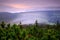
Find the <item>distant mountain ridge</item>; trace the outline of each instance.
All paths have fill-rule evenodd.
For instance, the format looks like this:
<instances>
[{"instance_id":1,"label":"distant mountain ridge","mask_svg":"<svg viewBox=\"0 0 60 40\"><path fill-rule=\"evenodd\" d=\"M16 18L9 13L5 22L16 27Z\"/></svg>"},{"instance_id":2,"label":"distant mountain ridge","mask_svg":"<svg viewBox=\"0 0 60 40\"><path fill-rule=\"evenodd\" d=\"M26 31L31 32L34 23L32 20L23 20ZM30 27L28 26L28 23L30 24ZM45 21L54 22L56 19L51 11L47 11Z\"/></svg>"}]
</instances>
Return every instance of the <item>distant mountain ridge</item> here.
<instances>
[{"instance_id":1,"label":"distant mountain ridge","mask_svg":"<svg viewBox=\"0 0 60 40\"><path fill-rule=\"evenodd\" d=\"M5 12L0 12L0 23L2 21L9 22L15 18L16 18L16 15L11 13Z\"/></svg>"},{"instance_id":2,"label":"distant mountain ridge","mask_svg":"<svg viewBox=\"0 0 60 40\"><path fill-rule=\"evenodd\" d=\"M21 15L26 15L24 14L29 13L29 16L32 12L34 14L35 13L40 14L42 12L42 13L47 15L49 22L56 22L58 19L60 22L60 15L59 17L60 13L60 10L56 10L54 11L34 11L26 12L14 13L4 12L0 12L0 22L3 21L4 21L8 23L14 21L15 19L20 18L23 16ZM17 23L18 19L17 21L14 22ZM59 16L58 18L56 17ZM55 14L56 14L56 15L55 16ZM53 18L53 16L54 16L54 17ZM19 20L19 22L20 22L20 21ZM20 16L21 16L21 17L20 17Z\"/></svg>"}]
</instances>

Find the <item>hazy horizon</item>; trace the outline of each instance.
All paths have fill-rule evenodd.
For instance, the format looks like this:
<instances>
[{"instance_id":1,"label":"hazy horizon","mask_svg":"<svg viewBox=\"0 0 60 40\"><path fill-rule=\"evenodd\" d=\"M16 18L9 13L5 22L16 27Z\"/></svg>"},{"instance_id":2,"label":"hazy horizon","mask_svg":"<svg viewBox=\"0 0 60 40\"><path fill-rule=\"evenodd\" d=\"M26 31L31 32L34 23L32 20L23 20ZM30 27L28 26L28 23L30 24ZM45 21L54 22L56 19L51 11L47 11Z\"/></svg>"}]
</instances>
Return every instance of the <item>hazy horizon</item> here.
<instances>
[{"instance_id":1,"label":"hazy horizon","mask_svg":"<svg viewBox=\"0 0 60 40\"><path fill-rule=\"evenodd\" d=\"M24 24L25 22L25 24L34 23L36 19L38 22L39 23L56 23L57 20L60 20L60 0L0 0L0 21L4 21L8 23L8 22L15 23L19 23L20 21Z\"/></svg>"},{"instance_id":2,"label":"hazy horizon","mask_svg":"<svg viewBox=\"0 0 60 40\"><path fill-rule=\"evenodd\" d=\"M51 11L32 11L26 12L14 13L4 12L0 12L1 17L0 15L0 21L2 21L2 20L8 23L10 22L12 24L17 23L15 24L20 24L18 23L22 22L22 24L31 24L35 23L36 19L38 22L38 23L51 24L53 24L57 22L57 19L60 23L60 15L59 17L60 13L60 10L54 10L56 11L49 10Z\"/></svg>"}]
</instances>

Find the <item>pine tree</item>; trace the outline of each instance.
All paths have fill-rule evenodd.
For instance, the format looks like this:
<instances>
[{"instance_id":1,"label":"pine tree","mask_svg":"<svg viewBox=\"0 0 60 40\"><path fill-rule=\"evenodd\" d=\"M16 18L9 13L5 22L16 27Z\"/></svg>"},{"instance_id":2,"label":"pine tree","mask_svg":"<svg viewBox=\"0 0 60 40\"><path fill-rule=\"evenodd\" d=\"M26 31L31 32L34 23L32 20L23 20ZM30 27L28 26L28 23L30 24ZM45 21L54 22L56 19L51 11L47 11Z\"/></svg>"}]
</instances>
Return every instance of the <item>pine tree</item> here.
<instances>
[{"instance_id":1,"label":"pine tree","mask_svg":"<svg viewBox=\"0 0 60 40\"><path fill-rule=\"evenodd\" d=\"M35 24L35 26L38 27L38 23L36 19Z\"/></svg>"},{"instance_id":2,"label":"pine tree","mask_svg":"<svg viewBox=\"0 0 60 40\"><path fill-rule=\"evenodd\" d=\"M5 27L5 23L6 22L2 21L1 26L3 29Z\"/></svg>"},{"instance_id":3,"label":"pine tree","mask_svg":"<svg viewBox=\"0 0 60 40\"><path fill-rule=\"evenodd\" d=\"M56 29L60 29L60 25L58 20L56 24Z\"/></svg>"},{"instance_id":4,"label":"pine tree","mask_svg":"<svg viewBox=\"0 0 60 40\"><path fill-rule=\"evenodd\" d=\"M20 21L19 27L22 29L22 25Z\"/></svg>"},{"instance_id":5,"label":"pine tree","mask_svg":"<svg viewBox=\"0 0 60 40\"><path fill-rule=\"evenodd\" d=\"M59 21L57 21L57 28L59 25Z\"/></svg>"},{"instance_id":6,"label":"pine tree","mask_svg":"<svg viewBox=\"0 0 60 40\"><path fill-rule=\"evenodd\" d=\"M10 26L10 24L7 24L8 29Z\"/></svg>"}]
</instances>

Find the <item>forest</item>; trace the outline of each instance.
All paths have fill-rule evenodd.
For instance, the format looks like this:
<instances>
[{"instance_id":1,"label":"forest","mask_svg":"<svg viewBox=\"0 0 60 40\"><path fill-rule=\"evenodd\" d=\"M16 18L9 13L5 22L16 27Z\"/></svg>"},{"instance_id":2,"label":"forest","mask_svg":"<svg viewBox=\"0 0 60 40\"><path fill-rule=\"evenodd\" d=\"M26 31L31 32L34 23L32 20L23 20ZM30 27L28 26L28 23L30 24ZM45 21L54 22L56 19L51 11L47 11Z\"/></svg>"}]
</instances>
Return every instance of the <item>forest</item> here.
<instances>
[{"instance_id":1,"label":"forest","mask_svg":"<svg viewBox=\"0 0 60 40\"><path fill-rule=\"evenodd\" d=\"M60 24L58 20L55 25L48 25L50 24L40 25L39 23L39 26L37 20L33 25L29 25L25 26L27 25L22 25L21 21L20 24L16 25L18 24L13 24L12 26L9 22L9 24L6 24L3 20L0 24L0 40L60 40Z\"/></svg>"}]
</instances>

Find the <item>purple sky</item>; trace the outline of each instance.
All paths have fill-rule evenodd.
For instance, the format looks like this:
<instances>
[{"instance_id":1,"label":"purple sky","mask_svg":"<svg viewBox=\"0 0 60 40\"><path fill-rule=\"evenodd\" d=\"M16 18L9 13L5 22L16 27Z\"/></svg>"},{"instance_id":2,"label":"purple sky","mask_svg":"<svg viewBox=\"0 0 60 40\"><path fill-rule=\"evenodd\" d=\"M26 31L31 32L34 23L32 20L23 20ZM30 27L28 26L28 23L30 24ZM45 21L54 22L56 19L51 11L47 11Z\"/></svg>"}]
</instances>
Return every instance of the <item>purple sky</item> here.
<instances>
[{"instance_id":1,"label":"purple sky","mask_svg":"<svg viewBox=\"0 0 60 40\"><path fill-rule=\"evenodd\" d=\"M43 10L60 10L60 0L0 0L0 12L19 12L30 11Z\"/></svg>"}]
</instances>

